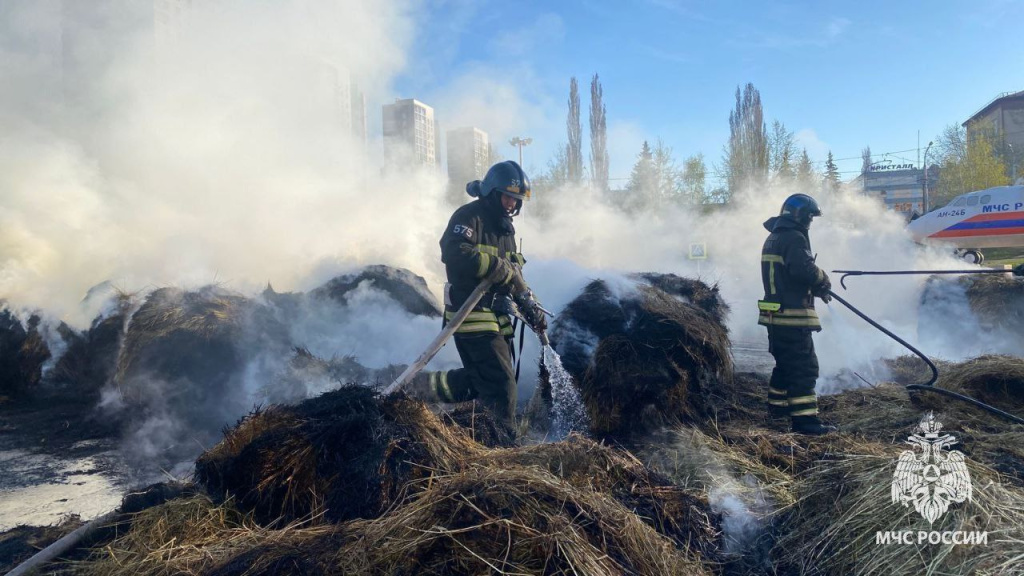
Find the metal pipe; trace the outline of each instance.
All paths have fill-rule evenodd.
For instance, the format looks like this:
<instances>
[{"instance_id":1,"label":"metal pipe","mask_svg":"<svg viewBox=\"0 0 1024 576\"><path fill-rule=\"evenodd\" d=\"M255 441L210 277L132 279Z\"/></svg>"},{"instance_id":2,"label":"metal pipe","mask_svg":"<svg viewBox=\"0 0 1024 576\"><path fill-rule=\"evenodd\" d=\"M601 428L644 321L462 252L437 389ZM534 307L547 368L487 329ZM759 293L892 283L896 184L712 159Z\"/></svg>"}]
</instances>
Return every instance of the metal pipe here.
<instances>
[{"instance_id":1,"label":"metal pipe","mask_svg":"<svg viewBox=\"0 0 1024 576\"><path fill-rule=\"evenodd\" d=\"M1017 276L1024 275L1024 266L1019 266L1011 270L1001 269L979 269L957 270L908 270L884 271L833 270L832 273L842 274L840 281L841 286L846 290L845 280L847 276L876 275L918 275L965 274L1002 274L1011 273Z\"/></svg>"}]
</instances>

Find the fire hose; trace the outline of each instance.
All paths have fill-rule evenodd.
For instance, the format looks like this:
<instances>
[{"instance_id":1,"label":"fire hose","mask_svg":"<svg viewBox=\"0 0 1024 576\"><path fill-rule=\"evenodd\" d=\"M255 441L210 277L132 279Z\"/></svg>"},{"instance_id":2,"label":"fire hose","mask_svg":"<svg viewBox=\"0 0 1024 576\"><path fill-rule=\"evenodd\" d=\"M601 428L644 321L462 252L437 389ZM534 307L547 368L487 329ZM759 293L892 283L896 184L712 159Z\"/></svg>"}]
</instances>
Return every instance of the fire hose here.
<instances>
[{"instance_id":1,"label":"fire hose","mask_svg":"<svg viewBox=\"0 0 1024 576\"><path fill-rule=\"evenodd\" d=\"M444 328L419 357L394 381L383 391L382 395L388 395L403 387L417 374L424 368L462 324L492 285L491 281L484 279L473 291L462 306L447 323ZM521 320L526 321L519 309L510 298L504 298L509 302L502 304L508 308L501 310L515 316ZM548 346L548 339L545 331L537 331L538 336L543 346ZM549 311L538 305L534 305L545 315L553 315Z\"/></svg>"},{"instance_id":2,"label":"fire hose","mask_svg":"<svg viewBox=\"0 0 1024 576\"><path fill-rule=\"evenodd\" d=\"M925 384L911 384L906 386L907 390L934 392L960 400L1019 424L1024 424L1024 419L968 396L949 390L933 386L938 378L938 370L932 361L917 349L866 315L834 292L829 290L829 295L842 304L862 319L912 352L926 363L933 374ZM893 271L877 272L847 271L835 270L834 273L844 273L848 275L859 275L874 274L878 275L917 274L929 273L932 271ZM970 270L972 271L938 271L938 273L992 273L987 271ZM1006 270L998 270L997 273L1006 273ZM1015 275L1021 267L1020 267L1014 270Z\"/></svg>"}]
</instances>

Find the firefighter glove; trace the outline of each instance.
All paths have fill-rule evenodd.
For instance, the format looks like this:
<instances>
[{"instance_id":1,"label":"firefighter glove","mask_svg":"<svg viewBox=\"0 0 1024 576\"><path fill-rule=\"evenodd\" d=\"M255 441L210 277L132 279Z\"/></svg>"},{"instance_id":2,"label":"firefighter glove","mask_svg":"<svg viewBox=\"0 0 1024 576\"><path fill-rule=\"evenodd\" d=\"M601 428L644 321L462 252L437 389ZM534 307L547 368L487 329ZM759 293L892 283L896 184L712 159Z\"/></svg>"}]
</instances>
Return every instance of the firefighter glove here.
<instances>
[{"instance_id":1,"label":"firefighter glove","mask_svg":"<svg viewBox=\"0 0 1024 576\"><path fill-rule=\"evenodd\" d=\"M812 285L811 293L822 300L826 303L829 303L832 299L830 294L831 288L831 283L828 274L823 270L819 270L819 280L813 287Z\"/></svg>"},{"instance_id":2,"label":"firefighter glove","mask_svg":"<svg viewBox=\"0 0 1024 576\"><path fill-rule=\"evenodd\" d=\"M517 272L511 262L503 258L496 258L494 267L486 277L486 279L491 281L496 286L508 286Z\"/></svg>"},{"instance_id":3,"label":"firefighter glove","mask_svg":"<svg viewBox=\"0 0 1024 576\"><path fill-rule=\"evenodd\" d=\"M537 332L544 332L547 328L547 323L545 314L540 304L533 295L532 291L528 289L516 295L516 300L519 310L523 317L533 330Z\"/></svg>"}]
</instances>

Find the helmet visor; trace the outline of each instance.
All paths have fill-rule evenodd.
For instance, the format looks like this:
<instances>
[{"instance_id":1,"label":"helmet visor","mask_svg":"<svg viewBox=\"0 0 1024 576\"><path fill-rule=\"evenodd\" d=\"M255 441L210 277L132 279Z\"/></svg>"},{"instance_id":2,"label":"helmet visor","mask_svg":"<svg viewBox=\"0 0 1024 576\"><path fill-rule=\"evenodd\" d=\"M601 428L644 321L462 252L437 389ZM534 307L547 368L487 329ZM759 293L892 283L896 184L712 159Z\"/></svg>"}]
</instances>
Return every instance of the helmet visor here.
<instances>
[{"instance_id":1,"label":"helmet visor","mask_svg":"<svg viewBox=\"0 0 1024 576\"><path fill-rule=\"evenodd\" d=\"M504 194L521 200L528 200L531 195L531 188L528 186L517 185L513 184L499 190Z\"/></svg>"}]
</instances>

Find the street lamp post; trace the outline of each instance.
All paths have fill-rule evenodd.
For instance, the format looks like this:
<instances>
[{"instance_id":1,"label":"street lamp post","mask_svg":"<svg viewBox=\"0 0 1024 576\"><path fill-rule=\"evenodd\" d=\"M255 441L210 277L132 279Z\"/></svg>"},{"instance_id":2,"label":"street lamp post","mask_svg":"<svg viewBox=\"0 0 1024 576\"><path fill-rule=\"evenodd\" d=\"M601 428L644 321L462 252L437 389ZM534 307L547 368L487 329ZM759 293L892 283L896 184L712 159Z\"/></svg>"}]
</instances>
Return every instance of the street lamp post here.
<instances>
[{"instance_id":1,"label":"street lamp post","mask_svg":"<svg viewBox=\"0 0 1024 576\"><path fill-rule=\"evenodd\" d=\"M928 213L929 207L928 172L929 172L927 159L929 151L934 142L930 141L927 146L924 155L924 160L923 167L924 171L923 180L924 185L923 190L923 213Z\"/></svg>"},{"instance_id":2,"label":"street lamp post","mask_svg":"<svg viewBox=\"0 0 1024 576\"><path fill-rule=\"evenodd\" d=\"M523 153L522 148L532 143L532 138L522 138L517 136L509 140L509 144L513 146L518 148L519 162L520 167L524 166L523 165Z\"/></svg>"},{"instance_id":3,"label":"street lamp post","mask_svg":"<svg viewBox=\"0 0 1024 576\"><path fill-rule=\"evenodd\" d=\"M1011 185L1016 185L1016 159L1012 144L1006 143L1010 151L1011 167Z\"/></svg>"}]
</instances>

